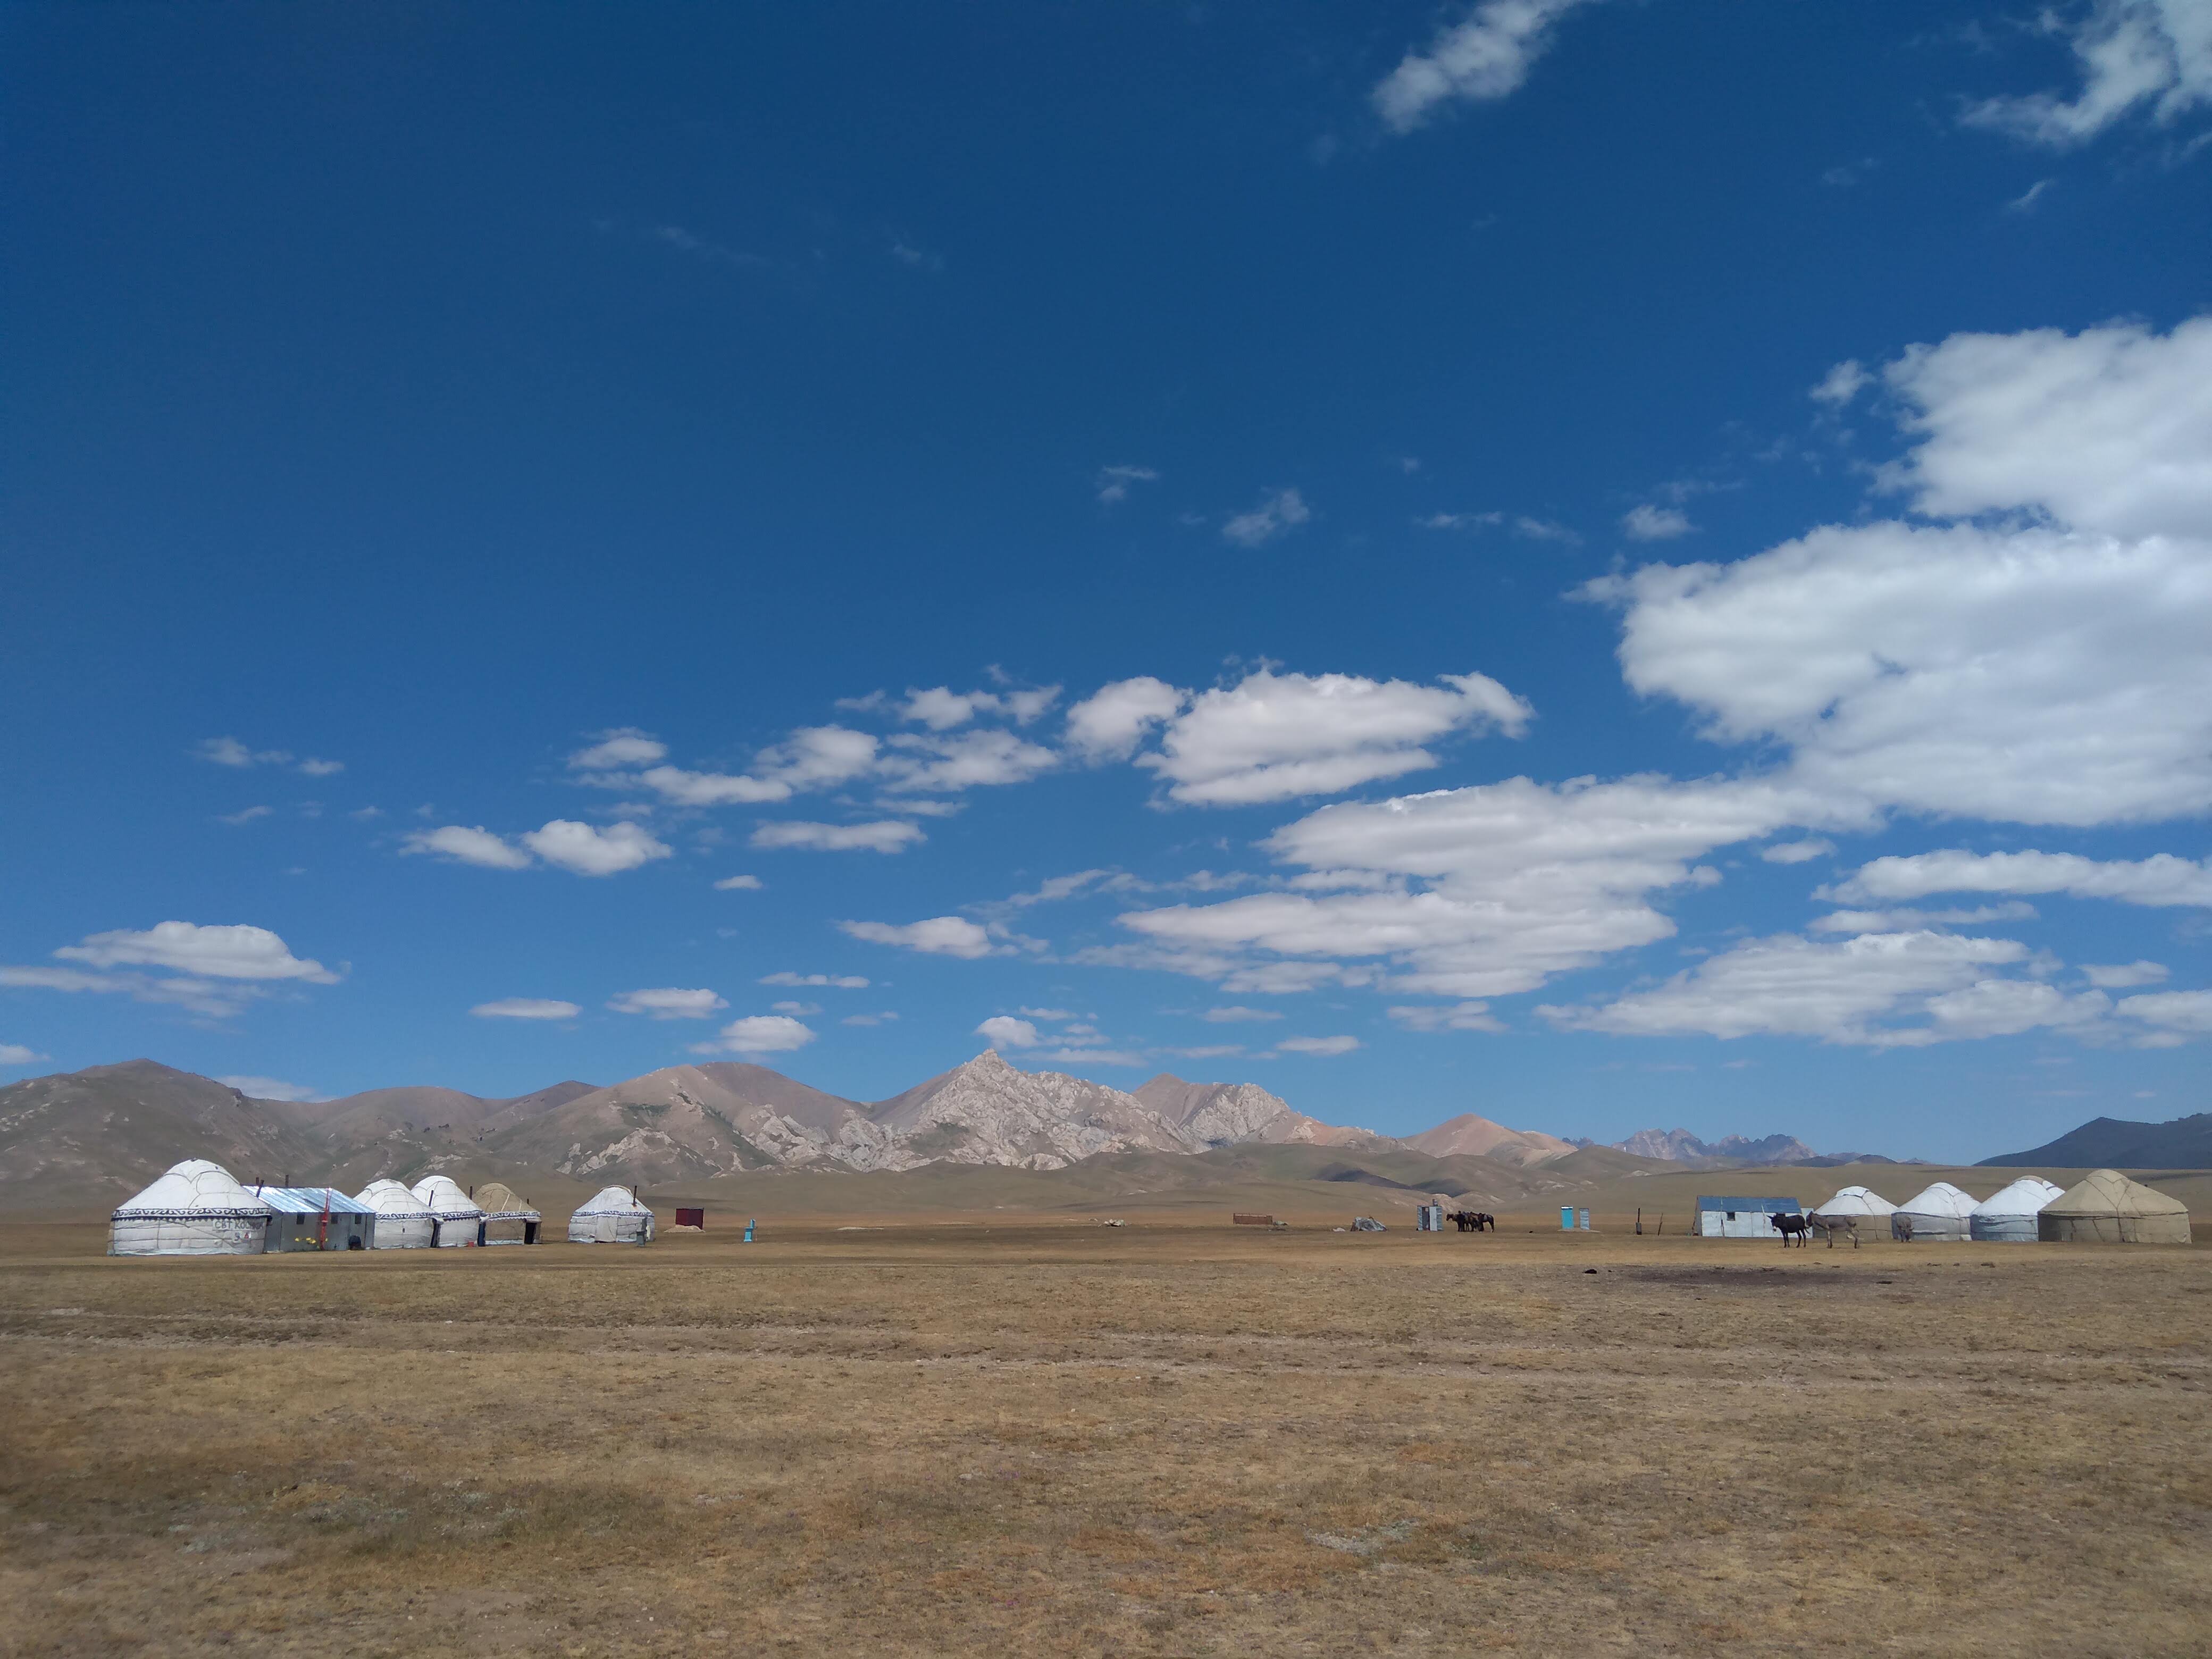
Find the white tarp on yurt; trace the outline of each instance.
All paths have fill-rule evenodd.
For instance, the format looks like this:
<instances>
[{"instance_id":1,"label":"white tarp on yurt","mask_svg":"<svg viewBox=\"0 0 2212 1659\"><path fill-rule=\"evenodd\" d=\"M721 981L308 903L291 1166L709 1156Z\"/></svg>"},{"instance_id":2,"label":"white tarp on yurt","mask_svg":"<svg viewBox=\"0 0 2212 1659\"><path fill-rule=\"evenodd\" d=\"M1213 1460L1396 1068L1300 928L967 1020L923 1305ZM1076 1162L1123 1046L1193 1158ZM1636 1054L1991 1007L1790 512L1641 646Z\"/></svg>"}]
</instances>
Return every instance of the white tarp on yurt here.
<instances>
[{"instance_id":1,"label":"white tarp on yurt","mask_svg":"<svg viewBox=\"0 0 2212 1659\"><path fill-rule=\"evenodd\" d=\"M485 1213L452 1179L441 1174L427 1177L412 1188L412 1195L427 1206L434 1221L434 1243L441 1249L477 1245Z\"/></svg>"},{"instance_id":2,"label":"white tarp on yurt","mask_svg":"<svg viewBox=\"0 0 2212 1659\"><path fill-rule=\"evenodd\" d=\"M2039 1213L2045 1205L2062 1195L2062 1189L2049 1181L2030 1176L2022 1177L1975 1206L1970 1216L1970 1237L1976 1242L2037 1242Z\"/></svg>"},{"instance_id":3,"label":"white tarp on yurt","mask_svg":"<svg viewBox=\"0 0 2212 1659\"><path fill-rule=\"evenodd\" d=\"M1886 1220L1898 1207L1867 1187L1854 1185L1844 1187L1812 1212L1816 1216L1840 1220L1855 1219L1863 1226L1871 1220Z\"/></svg>"},{"instance_id":4,"label":"white tarp on yurt","mask_svg":"<svg viewBox=\"0 0 2212 1659\"><path fill-rule=\"evenodd\" d=\"M1970 1219L1976 1200L1963 1190L1946 1182L1935 1182L1898 1207L1892 1218L1893 1236L1917 1242L1963 1242L1970 1238Z\"/></svg>"},{"instance_id":5,"label":"white tarp on yurt","mask_svg":"<svg viewBox=\"0 0 2212 1659\"><path fill-rule=\"evenodd\" d=\"M177 1164L113 1212L111 1222L110 1255L253 1254L262 1252L272 1209L240 1185L224 1168L206 1160L188 1160Z\"/></svg>"},{"instance_id":6,"label":"white tarp on yurt","mask_svg":"<svg viewBox=\"0 0 2212 1659\"><path fill-rule=\"evenodd\" d=\"M653 1213L627 1188L611 1186L601 1191L572 1214L568 1228L568 1243L649 1243L653 1235Z\"/></svg>"},{"instance_id":7,"label":"white tarp on yurt","mask_svg":"<svg viewBox=\"0 0 2212 1659\"><path fill-rule=\"evenodd\" d=\"M387 1178L373 1182L357 1195L358 1200L378 1212L373 1247L377 1249L427 1248L434 1243L435 1227L429 1206L398 1180Z\"/></svg>"},{"instance_id":8,"label":"white tarp on yurt","mask_svg":"<svg viewBox=\"0 0 2212 1659\"><path fill-rule=\"evenodd\" d=\"M2189 1212L2181 1200L2108 1170L2098 1170L2044 1207L2038 1216L2039 1237L2047 1242L2188 1244L2192 1241Z\"/></svg>"}]
</instances>

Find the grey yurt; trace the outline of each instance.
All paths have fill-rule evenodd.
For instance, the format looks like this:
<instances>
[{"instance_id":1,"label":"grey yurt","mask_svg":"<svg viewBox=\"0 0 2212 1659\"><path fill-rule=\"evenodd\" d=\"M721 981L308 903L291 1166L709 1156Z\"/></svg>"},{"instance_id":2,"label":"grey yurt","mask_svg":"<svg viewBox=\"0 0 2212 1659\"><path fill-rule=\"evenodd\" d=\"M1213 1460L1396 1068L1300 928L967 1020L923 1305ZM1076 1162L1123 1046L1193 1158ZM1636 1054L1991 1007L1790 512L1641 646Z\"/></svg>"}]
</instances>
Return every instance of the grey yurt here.
<instances>
[{"instance_id":1,"label":"grey yurt","mask_svg":"<svg viewBox=\"0 0 2212 1659\"><path fill-rule=\"evenodd\" d=\"M1855 1185L1844 1187L1811 1212L1817 1218L1846 1223L1854 1222L1863 1230L1870 1230L1886 1224L1898 1206L1865 1186Z\"/></svg>"},{"instance_id":2,"label":"grey yurt","mask_svg":"<svg viewBox=\"0 0 2212 1659\"><path fill-rule=\"evenodd\" d=\"M2030 1176L2021 1177L1975 1206L1970 1216L1970 1236L1976 1243L2036 1242L2039 1236L2038 1214L2050 1201L2062 1196L2062 1189L2047 1180Z\"/></svg>"},{"instance_id":3,"label":"grey yurt","mask_svg":"<svg viewBox=\"0 0 2212 1659\"><path fill-rule=\"evenodd\" d=\"M109 1255L135 1255L258 1254L263 1250L272 1208L245 1189L219 1164L198 1159L180 1162L112 1213Z\"/></svg>"},{"instance_id":4,"label":"grey yurt","mask_svg":"<svg viewBox=\"0 0 2212 1659\"><path fill-rule=\"evenodd\" d=\"M484 1245L535 1244L540 1242L541 1213L504 1183L494 1182L475 1188L470 1196L485 1214L479 1238Z\"/></svg>"},{"instance_id":5,"label":"grey yurt","mask_svg":"<svg viewBox=\"0 0 2212 1659\"><path fill-rule=\"evenodd\" d=\"M434 1244L436 1229L430 1209L399 1181L385 1177L371 1183L357 1195L357 1200L376 1212L377 1220L372 1248L380 1249L429 1248Z\"/></svg>"},{"instance_id":6,"label":"grey yurt","mask_svg":"<svg viewBox=\"0 0 2212 1659\"><path fill-rule=\"evenodd\" d=\"M1959 1188L1946 1182L1936 1182L1897 1207L1891 1218L1893 1237L1917 1242L1965 1242L1971 1237L1970 1219L1976 1200Z\"/></svg>"},{"instance_id":7,"label":"grey yurt","mask_svg":"<svg viewBox=\"0 0 2212 1659\"><path fill-rule=\"evenodd\" d=\"M629 1188L609 1186L574 1212L568 1224L568 1242L634 1243L650 1242L653 1235L654 1213L640 1201Z\"/></svg>"},{"instance_id":8,"label":"grey yurt","mask_svg":"<svg viewBox=\"0 0 2212 1659\"><path fill-rule=\"evenodd\" d=\"M412 1188L413 1195L428 1208L434 1224L433 1242L439 1248L474 1247L478 1242L484 1213L451 1178L438 1175L427 1177Z\"/></svg>"},{"instance_id":9,"label":"grey yurt","mask_svg":"<svg viewBox=\"0 0 2212 1659\"><path fill-rule=\"evenodd\" d=\"M2039 1238L2046 1242L2081 1243L2187 1244L2191 1239L2189 1213L2179 1200L2107 1169L2097 1170L2043 1206L2037 1216Z\"/></svg>"},{"instance_id":10,"label":"grey yurt","mask_svg":"<svg viewBox=\"0 0 2212 1659\"><path fill-rule=\"evenodd\" d=\"M272 1215L266 1232L264 1250L268 1253L313 1250L371 1249L377 1217L371 1207L333 1188L256 1186L253 1194L271 1206Z\"/></svg>"}]
</instances>

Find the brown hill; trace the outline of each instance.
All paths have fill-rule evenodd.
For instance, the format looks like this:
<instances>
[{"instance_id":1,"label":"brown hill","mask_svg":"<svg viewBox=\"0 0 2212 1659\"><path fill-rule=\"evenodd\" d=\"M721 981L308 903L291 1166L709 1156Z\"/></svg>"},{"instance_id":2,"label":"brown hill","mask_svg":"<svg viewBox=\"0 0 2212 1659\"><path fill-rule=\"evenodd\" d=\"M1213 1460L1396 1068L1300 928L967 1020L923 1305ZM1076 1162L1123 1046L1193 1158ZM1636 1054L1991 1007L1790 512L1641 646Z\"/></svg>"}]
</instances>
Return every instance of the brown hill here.
<instances>
[{"instance_id":1,"label":"brown hill","mask_svg":"<svg viewBox=\"0 0 2212 1659\"><path fill-rule=\"evenodd\" d=\"M1406 1144L1437 1156L1465 1153L1522 1166L1566 1157L1577 1150L1571 1142L1539 1132L1515 1130L1471 1113L1459 1115L1417 1135L1406 1138Z\"/></svg>"}]
</instances>

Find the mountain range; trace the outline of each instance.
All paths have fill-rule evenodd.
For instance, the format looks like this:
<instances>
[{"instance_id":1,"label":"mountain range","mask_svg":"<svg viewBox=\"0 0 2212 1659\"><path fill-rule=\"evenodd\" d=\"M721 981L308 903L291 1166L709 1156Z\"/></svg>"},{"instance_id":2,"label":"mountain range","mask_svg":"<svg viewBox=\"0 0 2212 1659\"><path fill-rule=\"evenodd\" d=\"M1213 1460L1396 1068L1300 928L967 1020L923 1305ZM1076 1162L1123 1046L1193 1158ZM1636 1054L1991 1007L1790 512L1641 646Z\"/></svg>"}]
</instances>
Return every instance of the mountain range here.
<instances>
[{"instance_id":1,"label":"mountain range","mask_svg":"<svg viewBox=\"0 0 2212 1659\"><path fill-rule=\"evenodd\" d=\"M1983 1159L1982 1167L2036 1167L2148 1169L2212 1169L2212 1114L2201 1113L2158 1124L2099 1117L2039 1147Z\"/></svg>"}]
</instances>

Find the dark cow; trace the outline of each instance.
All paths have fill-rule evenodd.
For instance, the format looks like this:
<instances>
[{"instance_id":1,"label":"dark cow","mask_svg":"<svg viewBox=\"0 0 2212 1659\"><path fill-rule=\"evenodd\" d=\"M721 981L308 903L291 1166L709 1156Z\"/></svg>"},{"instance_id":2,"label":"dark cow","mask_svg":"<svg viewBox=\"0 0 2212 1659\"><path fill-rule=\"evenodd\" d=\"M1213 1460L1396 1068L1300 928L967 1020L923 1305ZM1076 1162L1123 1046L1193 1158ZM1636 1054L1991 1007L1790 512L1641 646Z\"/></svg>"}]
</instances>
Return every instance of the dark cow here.
<instances>
[{"instance_id":1,"label":"dark cow","mask_svg":"<svg viewBox=\"0 0 2212 1659\"><path fill-rule=\"evenodd\" d=\"M1769 1213L1770 1224L1781 1234L1784 1248L1788 1249L1794 1237L1801 1249L1807 1247L1812 1225L1806 1216L1801 1213Z\"/></svg>"}]
</instances>

